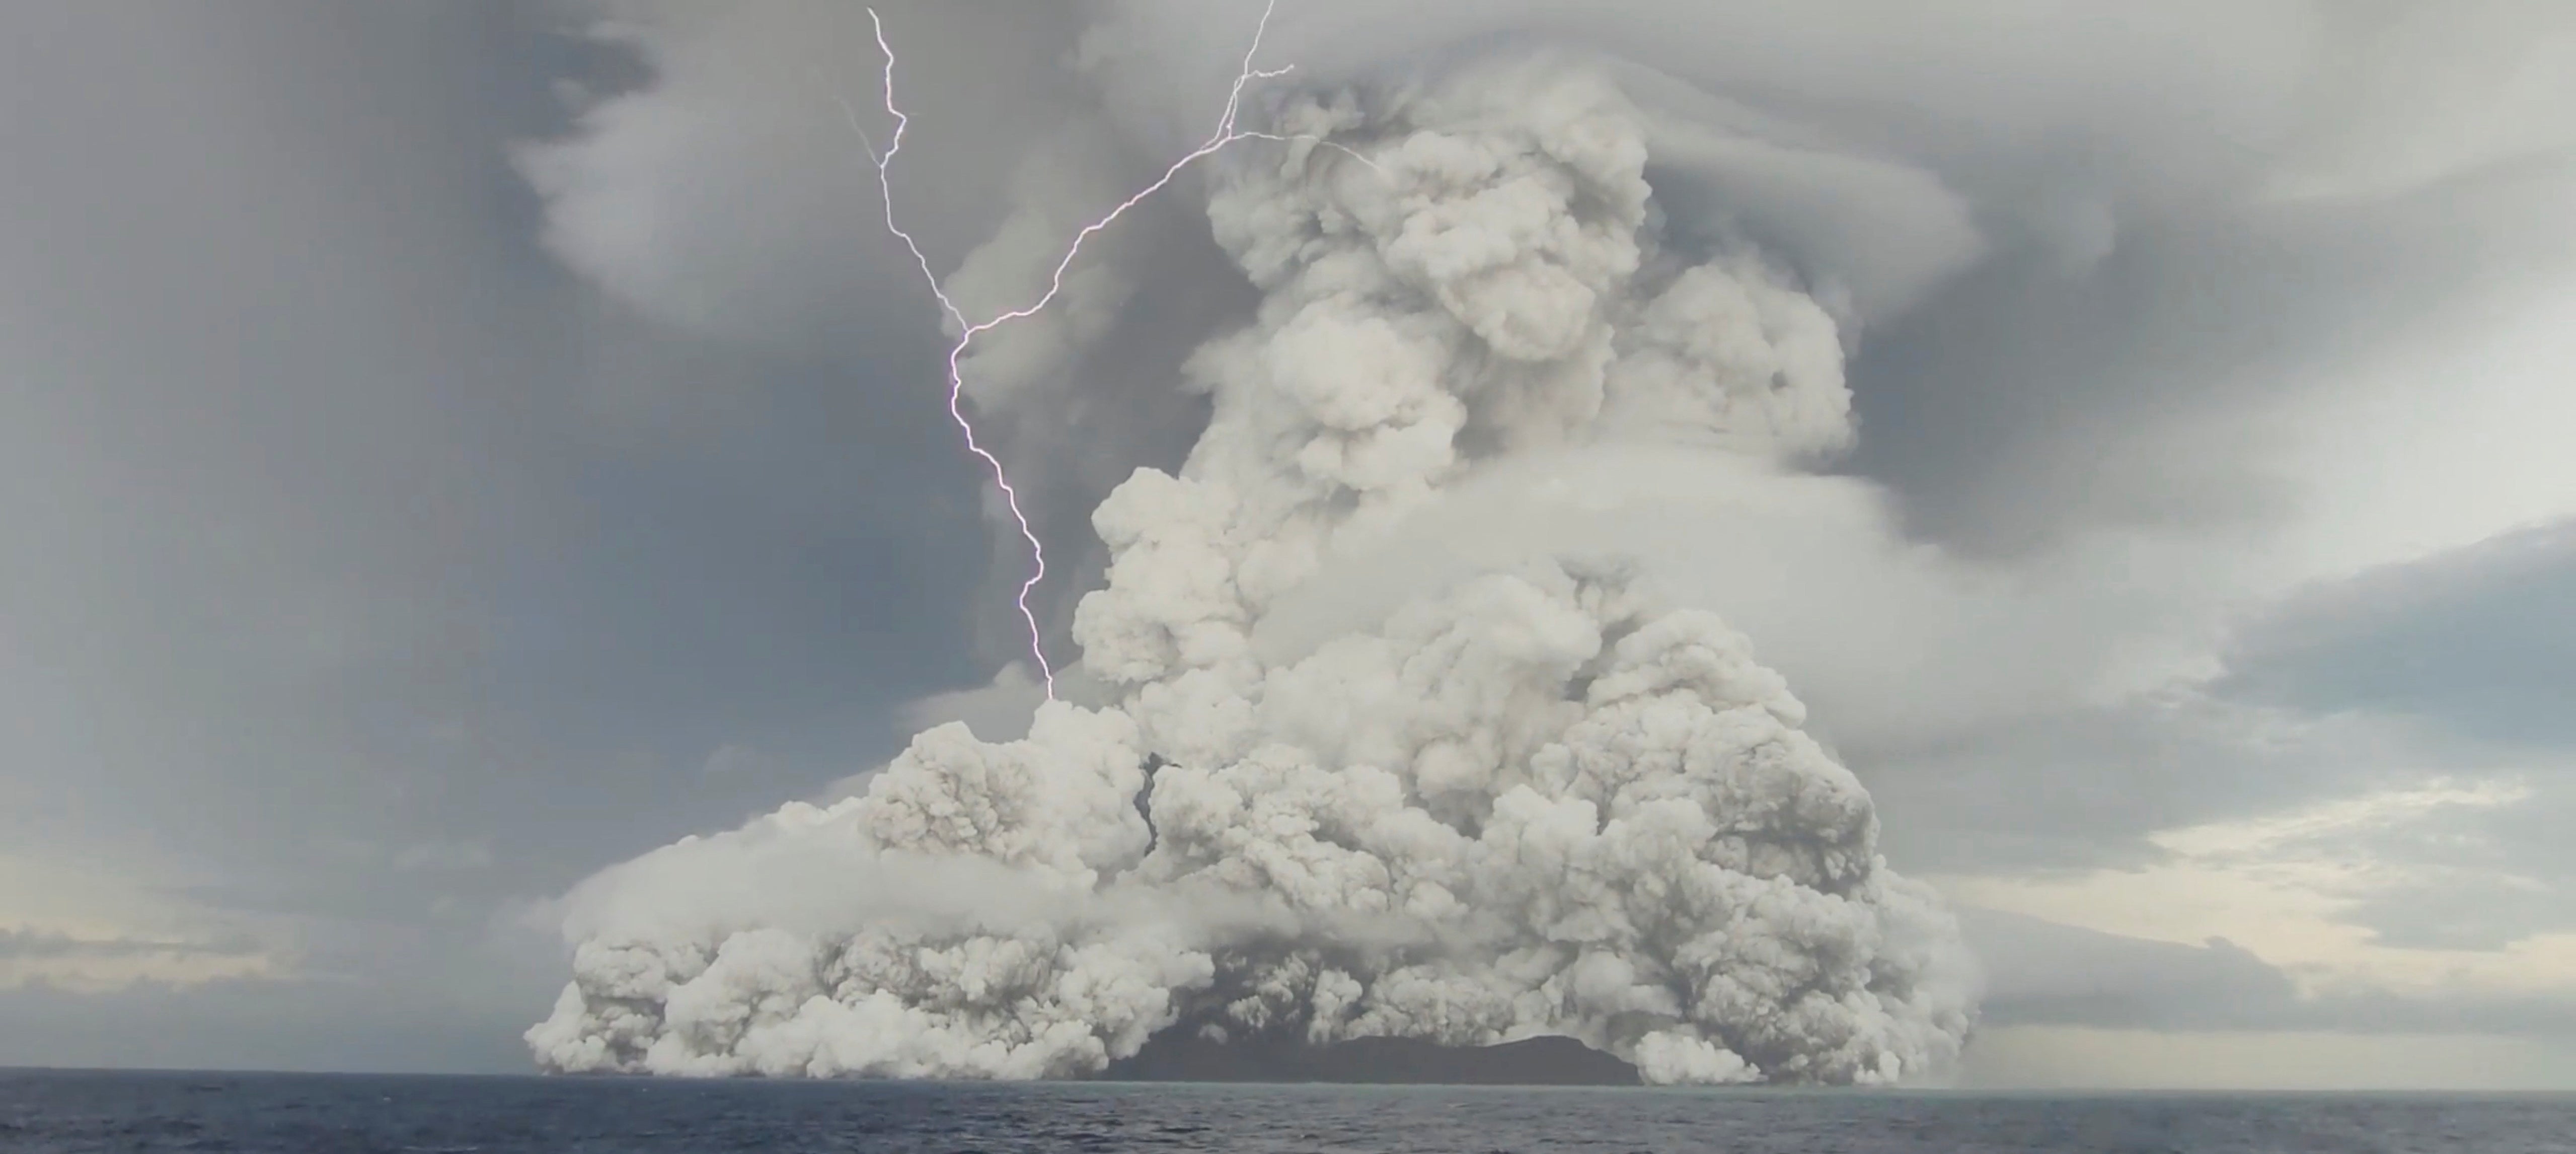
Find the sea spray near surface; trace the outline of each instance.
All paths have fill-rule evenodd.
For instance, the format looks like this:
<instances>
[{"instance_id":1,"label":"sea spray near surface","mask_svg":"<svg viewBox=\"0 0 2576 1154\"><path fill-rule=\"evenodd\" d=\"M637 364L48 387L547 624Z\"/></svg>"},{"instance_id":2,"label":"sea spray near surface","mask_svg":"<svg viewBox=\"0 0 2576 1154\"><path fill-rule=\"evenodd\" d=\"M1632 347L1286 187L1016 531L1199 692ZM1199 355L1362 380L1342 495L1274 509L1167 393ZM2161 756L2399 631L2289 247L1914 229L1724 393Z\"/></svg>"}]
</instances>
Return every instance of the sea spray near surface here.
<instances>
[{"instance_id":1,"label":"sea spray near surface","mask_svg":"<svg viewBox=\"0 0 2576 1154\"><path fill-rule=\"evenodd\" d=\"M1202 345L1185 372L1212 405L1208 425L1177 472L1138 470L1092 516L1109 564L1072 621L1090 699L1044 704L1024 740L993 744L954 724L924 732L858 796L824 807L796 804L723 835L689 839L597 876L567 899L574 979L528 1042L552 1071L1036 1079L1094 1074L1166 1029L1271 1042L1401 1037L1467 1047L1538 1035L1572 1036L1632 1063L1649 1082L1889 1082L1938 1073L1954 1060L1973 1020L1973 980L1955 925L1931 891L1885 868L1868 793L1804 727L1807 710L1722 616L1662 603L1648 578L1614 554L1528 555L1411 591L1393 609L1285 658L1253 643L1269 611L1343 556L1381 542L1478 466L1571 445L1682 440L1768 470L1831 454L1853 438L1835 315L1753 247L1671 244L1647 176L1649 126L1609 68L1578 56L1510 51L1402 82L1294 92L1272 108L1280 146L1228 160L1207 194L1212 233L1263 296L1252 322Z\"/></svg>"}]
</instances>

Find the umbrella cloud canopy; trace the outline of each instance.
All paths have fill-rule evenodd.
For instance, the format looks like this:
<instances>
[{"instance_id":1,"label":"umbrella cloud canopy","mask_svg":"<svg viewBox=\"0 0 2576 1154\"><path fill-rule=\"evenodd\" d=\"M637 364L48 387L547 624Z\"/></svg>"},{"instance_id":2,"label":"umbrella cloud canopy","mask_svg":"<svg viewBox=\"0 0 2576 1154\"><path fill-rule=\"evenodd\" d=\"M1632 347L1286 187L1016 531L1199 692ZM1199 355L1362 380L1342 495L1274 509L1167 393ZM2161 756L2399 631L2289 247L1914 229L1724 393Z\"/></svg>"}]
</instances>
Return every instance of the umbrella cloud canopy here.
<instances>
[{"instance_id":1,"label":"umbrella cloud canopy","mask_svg":"<svg viewBox=\"0 0 2576 1154\"><path fill-rule=\"evenodd\" d=\"M1853 440L1841 321L1790 268L1747 238L1681 235L1656 198L1651 123L1611 66L1584 55L1508 49L1393 81L1298 89L1272 102L1271 141L1224 156L1204 194L1209 230L1261 297L1247 322L1203 341L1181 367L1210 416L1178 470L1137 469L1092 513L1106 576L1071 617L1085 699L1044 704L1023 740L988 742L958 723L927 730L858 795L821 809L800 803L732 832L671 846L596 878L573 896L574 979L528 1041L549 1070L1028 1079L1094 1074L1167 1028L1264 1041L1405 1037L1469 1047L1540 1035L1570 1035L1634 1063L1650 1083L1889 1083L1947 1072L1974 1021L1973 975L1954 920L1933 892L1885 867L1869 793L1804 726L1808 710L1724 616L1659 598L1653 576L1614 552L1529 555L1409 590L1390 611L1284 655L1253 643L1269 610L1342 557L1398 538L1461 477L1530 452L1680 442L1739 462L1749 480L1844 450Z\"/></svg>"}]
</instances>

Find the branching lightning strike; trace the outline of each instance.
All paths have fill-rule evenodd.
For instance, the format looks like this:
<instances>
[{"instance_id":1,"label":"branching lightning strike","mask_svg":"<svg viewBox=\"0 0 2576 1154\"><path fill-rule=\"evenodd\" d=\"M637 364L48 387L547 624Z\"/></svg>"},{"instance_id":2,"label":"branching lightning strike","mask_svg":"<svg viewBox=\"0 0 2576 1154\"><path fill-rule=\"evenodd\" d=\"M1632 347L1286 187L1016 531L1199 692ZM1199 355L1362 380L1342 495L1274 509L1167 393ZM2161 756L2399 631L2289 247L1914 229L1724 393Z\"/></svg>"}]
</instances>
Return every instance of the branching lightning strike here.
<instances>
[{"instance_id":1,"label":"branching lightning strike","mask_svg":"<svg viewBox=\"0 0 2576 1154\"><path fill-rule=\"evenodd\" d=\"M868 10L884 62L884 108L896 123L888 145L881 153L870 147L884 201L886 227L908 249L941 309L961 330L948 354L948 411L963 435L967 449L988 467L1031 557L1031 570L1014 599L1028 630L1030 652L1042 676L1049 700L1055 699L1055 672L1045 653L1042 630L1028 599L1048 572L1043 547L999 458L982 444L964 406L962 361L976 337L1004 324L1036 315L1049 306L1062 290L1067 272L1086 242L1172 182L1189 165L1243 140L1289 141L1313 139L1239 129L1238 119L1245 90L1254 82L1286 75L1293 66L1259 70L1253 66L1277 2L1267 1L1213 134L1196 148L1171 163L1162 175L1077 233L1054 268L1046 290L1031 304L971 322L944 290L917 241L895 221L889 167L901 147L909 119L896 105L894 90L895 56L875 9ZM852 126L865 139L853 108L841 102ZM1369 163L1343 146L1318 141Z\"/></svg>"}]
</instances>

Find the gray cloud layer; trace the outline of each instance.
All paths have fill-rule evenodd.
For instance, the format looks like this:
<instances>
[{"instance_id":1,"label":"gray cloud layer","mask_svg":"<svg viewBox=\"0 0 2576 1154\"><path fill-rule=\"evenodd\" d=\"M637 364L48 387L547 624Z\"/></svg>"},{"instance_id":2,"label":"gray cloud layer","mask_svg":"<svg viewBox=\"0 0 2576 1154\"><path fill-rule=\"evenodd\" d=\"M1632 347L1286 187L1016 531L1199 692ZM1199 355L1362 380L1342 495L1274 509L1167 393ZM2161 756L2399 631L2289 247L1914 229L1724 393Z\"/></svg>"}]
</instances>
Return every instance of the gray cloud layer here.
<instances>
[{"instance_id":1,"label":"gray cloud layer","mask_svg":"<svg viewBox=\"0 0 2576 1154\"><path fill-rule=\"evenodd\" d=\"M236 957L258 952L257 942L243 936L213 941L159 940L124 937L93 938L17 928L0 930L0 961L49 961L147 956L203 956Z\"/></svg>"},{"instance_id":2,"label":"gray cloud layer","mask_svg":"<svg viewBox=\"0 0 2576 1154\"><path fill-rule=\"evenodd\" d=\"M505 147L556 125L549 80L606 71L539 14L501 3L376 10L265 1L210 11L125 2L0 13L0 122L23 162L0 185L0 341L13 365L0 396L0 721L11 771L0 775L0 844L9 856L66 862L131 898L87 920L212 923L363 983L388 983L416 950L454 974L490 968L476 951L498 908L561 888L609 859L831 781L888 741L886 714L904 699L970 678L970 657L947 643L967 619L952 575L979 562L971 474L937 443L939 413L846 361L714 345L657 331L567 279L535 245L536 203ZM330 1015L283 992L263 1003L298 1022L279 1036L326 1038ZM731 741L769 753L747 774L701 775L708 753ZM476 993L520 1016L544 1003L542 985ZM26 991L92 1005L31 1021L108 1014L116 996ZM174 1008L209 994L154 994L180 1022L224 1017ZM486 848L480 870L437 847ZM393 1053L389 1041L316 1051Z\"/></svg>"},{"instance_id":3,"label":"gray cloud layer","mask_svg":"<svg viewBox=\"0 0 2576 1154\"><path fill-rule=\"evenodd\" d=\"M2226 686L2233 692L2308 708L2388 710L2426 718L2459 732L2496 741L2576 749L2576 712L2564 707L2576 698L2576 521L2525 528L2467 549L2384 568L2297 597L2240 635Z\"/></svg>"},{"instance_id":4,"label":"gray cloud layer","mask_svg":"<svg viewBox=\"0 0 2576 1154\"><path fill-rule=\"evenodd\" d=\"M2223 938L2195 946L2105 934L1998 911L1967 909L1961 919L1989 970L1985 1020L1993 1026L2056 1025L2125 1029L2235 1031L2347 1031L2400 1034L2492 1034L2562 1039L2576 1037L2576 998L2469 996L2437 998L2368 991L2302 997L2291 976Z\"/></svg>"}]
</instances>

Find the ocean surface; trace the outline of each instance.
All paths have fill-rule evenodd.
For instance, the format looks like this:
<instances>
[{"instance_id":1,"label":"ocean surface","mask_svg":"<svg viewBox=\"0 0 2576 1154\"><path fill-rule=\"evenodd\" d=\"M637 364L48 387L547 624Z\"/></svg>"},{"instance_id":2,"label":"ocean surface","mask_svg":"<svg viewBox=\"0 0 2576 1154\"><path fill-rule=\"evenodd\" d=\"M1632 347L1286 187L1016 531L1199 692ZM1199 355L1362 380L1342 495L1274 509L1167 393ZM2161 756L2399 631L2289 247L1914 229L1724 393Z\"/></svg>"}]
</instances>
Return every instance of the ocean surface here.
<instances>
[{"instance_id":1,"label":"ocean surface","mask_svg":"<svg viewBox=\"0 0 2576 1154\"><path fill-rule=\"evenodd\" d=\"M1342 1151L1393 1154L1486 1154L1547 1151L1865 1154L1886 1151L2262 1152L2472 1151L2487 1154L2576 1151L2576 1096L2158 1095L2077 1096L1657 1090L1127 1084L963 1085L0 1071L0 1151L493 1152L865 1151L881 1154Z\"/></svg>"}]
</instances>

